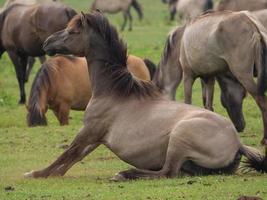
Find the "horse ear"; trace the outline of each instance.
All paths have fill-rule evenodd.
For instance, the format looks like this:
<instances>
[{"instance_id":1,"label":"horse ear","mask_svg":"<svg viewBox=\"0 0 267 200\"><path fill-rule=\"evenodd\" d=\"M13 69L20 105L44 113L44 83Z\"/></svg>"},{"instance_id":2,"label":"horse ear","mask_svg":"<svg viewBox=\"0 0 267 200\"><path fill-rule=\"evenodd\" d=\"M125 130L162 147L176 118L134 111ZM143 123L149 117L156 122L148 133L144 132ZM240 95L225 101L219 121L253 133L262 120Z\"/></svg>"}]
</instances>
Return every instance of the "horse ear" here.
<instances>
[{"instance_id":1,"label":"horse ear","mask_svg":"<svg viewBox=\"0 0 267 200\"><path fill-rule=\"evenodd\" d=\"M83 27L86 26L87 22L85 21L87 21L86 16L82 11L81 14L81 22Z\"/></svg>"}]
</instances>

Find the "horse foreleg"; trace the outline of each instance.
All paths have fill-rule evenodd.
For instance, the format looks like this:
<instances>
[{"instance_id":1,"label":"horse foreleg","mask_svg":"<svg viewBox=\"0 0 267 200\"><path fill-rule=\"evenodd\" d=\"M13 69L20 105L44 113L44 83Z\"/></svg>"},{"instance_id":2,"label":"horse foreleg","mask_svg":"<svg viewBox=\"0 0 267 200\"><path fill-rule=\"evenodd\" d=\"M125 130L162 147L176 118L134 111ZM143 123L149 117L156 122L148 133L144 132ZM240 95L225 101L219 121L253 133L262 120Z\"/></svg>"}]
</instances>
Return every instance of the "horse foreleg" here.
<instances>
[{"instance_id":1,"label":"horse foreleg","mask_svg":"<svg viewBox=\"0 0 267 200\"><path fill-rule=\"evenodd\" d=\"M29 78L31 72L35 62L35 58L33 57L28 57L26 74L25 81L27 82Z\"/></svg>"},{"instance_id":2,"label":"horse foreleg","mask_svg":"<svg viewBox=\"0 0 267 200\"><path fill-rule=\"evenodd\" d=\"M202 89L203 89L202 92L204 91L204 94L201 94L205 96L205 102L204 107L209 110L213 111L214 110L213 107L214 88L215 80L212 76L211 78L203 79L202 80ZM203 104L204 102L204 96L203 98ZM204 87L204 89L203 88Z\"/></svg>"},{"instance_id":3,"label":"horse foreleg","mask_svg":"<svg viewBox=\"0 0 267 200\"><path fill-rule=\"evenodd\" d=\"M55 109L53 109L53 111L57 118L60 123L61 126L66 125L70 124L69 123L69 119L70 105L69 103L64 103L66 102L62 103Z\"/></svg>"},{"instance_id":4,"label":"horse foreleg","mask_svg":"<svg viewBox=\"0 0 267 200\"><path fill-rule=\"evenodd\" d=\"M128 16L126 12L123 12L123 17L124 21L121 27L121 31L124 31L126 24L127 24Z\"/></svg>"},{"instance_id":5,"label":"horse foreleg","mask_svg":"<svg viewBox=\"0 0 267 200\"><path fill-rule=\"evenodd\" d=\"M20 56L13 52L9 51L8 50L8 54L12 62L15 67L16 74L19 85L20 91L20 97L19 104L23 104L26 102L25 87L24 87L26 80L26 71L27 61L28 57L26 56Z\"/></svg>"},{"instance_id":6,"label":"horse foreleg","mask_svg":"<svg viewBox=\"0 0 267 200\"><path fill-rule=\"evenodd\" d=\"M192 87L194 82L194 78L192 76L185 74L184 75L184 89L185 103L188 104L192 104Z\"/></svg>"},{"instance_id":7,"label":"horse foreleg","mask_svg":"<svg viewBox=\"0 0 267 200\"><path fill-rule=\"evenodd\" d=\"M46 60L46 56L44 55L45 56L40 56L39 59L41 64L43 64Z\"/></svg>"},{"instance_id":8,"label":"horse foreleg","mask_svg":"<svg viewBox=\"0 0 267 200\"><path fill-rule=\"evenodd\" d=\"M130 12L130 10L128 10L127 15L129 19L129 31L132 31L132 16Z\"/></svg>"},{"instance_id":9,"label":"horse foreleg","mask_svg":"<svg viewBox=\"0 0 267 200\"><path fill-rule=\"evenodd\" d=\"M24 174L25 177L30 178L46 178L50 176L63 176L67 171L69 169L76 163L81 160L87 155L100 145L100 143L96 142L99 140L93 135L88 135L87 133L88 131L85 126L76 137L67 150L60 156L50 165L42 170L36 171L32 171Z\"/></svg>"}]
</instances>

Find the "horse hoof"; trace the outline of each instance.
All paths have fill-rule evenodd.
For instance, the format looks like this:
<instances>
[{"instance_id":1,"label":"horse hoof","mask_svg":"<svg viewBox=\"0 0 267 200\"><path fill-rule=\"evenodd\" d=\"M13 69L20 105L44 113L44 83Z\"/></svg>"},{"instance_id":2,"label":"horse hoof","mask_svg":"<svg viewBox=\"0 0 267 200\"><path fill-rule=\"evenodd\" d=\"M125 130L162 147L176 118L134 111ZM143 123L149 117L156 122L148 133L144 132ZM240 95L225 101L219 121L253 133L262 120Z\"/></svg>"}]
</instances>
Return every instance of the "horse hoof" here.
<instances>
[{"instance_id":1,"label":"horse hoof","mask_svg":"<svg viewBox=\"0 0 267 200\"><path fill-rule=\"evenodd\" d=\"M122 181L126 181L127 180L124 176L119 173L115 174L115 176L111 179L109 180L116 182Z\"/></svg>"},{"instance_id":2,"label":"horse hoof","mask_svg":"<svg viewBox=\"0 0 267 200\"><path fill-rule=\"evenodd\" d=\"M34 171L31 171L29 172L24 173L24 176L23 174L24 178L34 178Z\"/></svg>"},{"instance_id":3,"label":"horse hoof","mask_svg":"<svg viewBox=\"0 0 267 200\"><path fill-rule=\"evenodd\" d=\"M261 142L262 145L267 147L267 139L263 138Z\"/></svg>"}]
</instances>

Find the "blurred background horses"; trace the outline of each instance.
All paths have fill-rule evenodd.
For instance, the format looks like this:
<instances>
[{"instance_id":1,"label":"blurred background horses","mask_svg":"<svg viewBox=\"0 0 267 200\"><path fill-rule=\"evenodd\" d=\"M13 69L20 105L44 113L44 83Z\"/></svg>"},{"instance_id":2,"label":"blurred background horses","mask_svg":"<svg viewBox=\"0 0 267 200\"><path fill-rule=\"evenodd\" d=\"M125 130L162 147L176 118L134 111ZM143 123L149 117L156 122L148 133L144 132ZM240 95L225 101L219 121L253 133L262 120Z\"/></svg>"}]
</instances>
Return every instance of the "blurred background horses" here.
<instances>
[{"instance_id":1,"label":"blurred background horses","mask_svg":"<svg viewBox=\"0 0 267 200\"><path fill-rule=\"evenodd\" d=\"M28 57L37 57L45 55L45 53L42 48L42 44L47 37L53 33L66 27L66 26L69 21L76 13L73 9L60 3L49 3L45 4L37 4L31 5L13 4L0 13L0 25L1 29L0 42L0 55L2 55L6 50L15 67L17 77L20 89L20 98L19 103L23 104L26 100L24 85L26 80L26 70L28 59Z\"/></svg>"},{"instance_id":2,"label":"blurred background horses","mask_svg":"<svg viewBox=\"0 0 267 200\"><path fill-rule=\"evenodd\" d=\"M132 28L132 16L130 10L132 6L135 10L136 10L139 17L139 20L142 20L143 16L143 13L141 5L139 4L137 0L94 0L93 4L92 2L91 10L96 10L98 9L102 11L102 12L109 13L113 14L114 13L122 12L123 14L124 21L121 27L122 32L125 28L128 20L129 20L129 29L131 32Z\"/></svg>"}]
</instances>

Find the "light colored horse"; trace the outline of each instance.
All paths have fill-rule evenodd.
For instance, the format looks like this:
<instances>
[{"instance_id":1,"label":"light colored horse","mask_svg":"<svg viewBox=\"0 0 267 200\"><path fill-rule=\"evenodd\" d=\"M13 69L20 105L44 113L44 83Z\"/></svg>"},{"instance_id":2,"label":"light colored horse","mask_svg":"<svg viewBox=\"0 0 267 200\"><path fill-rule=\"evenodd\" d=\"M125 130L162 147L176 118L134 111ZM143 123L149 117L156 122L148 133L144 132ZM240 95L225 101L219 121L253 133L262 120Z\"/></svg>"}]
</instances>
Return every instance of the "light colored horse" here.
<instances>
[{"instance_id":1,"label":"light colored horse","mask_svg":"<svg viewBox=\"0 0 267 200\"><path fill-rule=\"evenodd\" d=\"M15 3L19 4L30 5L37 3L45 3L49 2L62 1L60 0L7 0L4 5L3 8L4 9L11 5L11 4L15 4Z\"/></svg>"},{"instance_id":2,"label":"light colored horse","mask_svg":"<svg viewBox=\"0 0 267 200\"><path fill-rule=\"evenodd\" d=\"M213 9L213 4L212 0L179 0L176 5L176 9L177 13L179 16L183 21L185 23L201 15L202 14L207 10Z\"/></svg>"},{"instance_id":3,"label":"light colored horse","mask_svg":"<svg viewBox=\"0 0 267 200\"><path fill-rule=\"evenodd\" d=\"M143 12L141 7L137 0L94 0L94 1L91 7L91 10L96 10L98 9L106 13L112 13L110 14L121 12L123 13L124 21L121 27L122 32L125 28L128 20L129 20L129 29L131 32L132 28L132 16L130 10L131 6L132 7L137 11L140 21L143 17Z\"/></svg>"},{"instance_id":4,"label":"light colored horse","mask_svg":"<svg viewBox=\"0 0 267 200\"><path fill-rule=\"evenodd\" d=\"M219 3L217 8L215 9L220 11L225 10L238 11L247 10L252 11L259 10L267 8L267 0L221 0Z\"/></svg>"},{"instance_id":5,"label":"light colored horse","mask_svg":"<svg viewBox=\"0 0 267 200\"><path fill-rule=\"evenodd\" d=\"M77 110L85 110L88 103L92 95L91 86L88 74L86 59L72 56L57 56L51 58L46 62L42 66L38 72L33 83L27 108L28 108L27 122L29 126L47 125L47 121L45 115L48 108L52 109L61 125L68 125L70 109ZM141 58L131 55L127 58L127 68L134 76L143 80L150 80L150 74L145 63Z\"/></svg>"},{"instance_id":6,"label":"light colored horse","mask_svg":"<svg viewBox=\"0 0 267 200\"><path fill-rule=\"evenodd\" d=\"M208 82L214 79L214 76L230 71L234 76L252 96L261 110L264 128L264 136L261 143L267 146L267 100L264 94L267 86L267 63L266 30L257 19L253 17L251 13L247 12L230 12L209 13L200 17L196 20L188 25L185 29L181 43L181 52L180 59L183 70L184 80L185 102L191 105L192 93L192 85L197 77L205 78ZM214 84L207 84L207 90L212 92ZM257 84L254 80L254 71L257 70Z\"/></svg>"},{"instance_id":7,"label":"light colored horse","mask_svg":"<svg viewBox=\"0 0 267 200\"><path fill-rule=\"evenodd\" d=\"M210 111L192 106L167 100L163 98L156 87L151 82L138 80L131 75L126 66L127 56L127 47L120 39L116 30L103 15L97 12L92 14L80 15L74 18L67 28L50 36L44 44L44 48L49 55L57 53L72 54L78 56L86 56L92 87L93 95L87 107L84 120L84 126L66 151L54 162L49 166L41 170L29 172L25 176L34 178L64 175L72 166L94 150L102 143L122 160L136 167L130 170L122 171L114 177L116 181L120 180L144 178L175 177L181 173L198 174L234 173L239 164L241 155L247 156L250 167L267 173L267 166L263 164L264 158L254 149L241 144L233 124L223 117Z\"/></svg>"}]
</instances>

